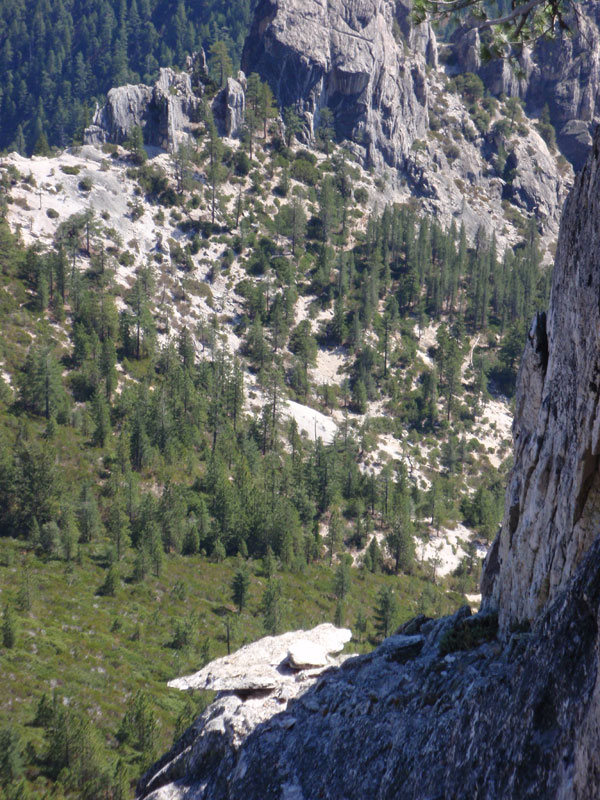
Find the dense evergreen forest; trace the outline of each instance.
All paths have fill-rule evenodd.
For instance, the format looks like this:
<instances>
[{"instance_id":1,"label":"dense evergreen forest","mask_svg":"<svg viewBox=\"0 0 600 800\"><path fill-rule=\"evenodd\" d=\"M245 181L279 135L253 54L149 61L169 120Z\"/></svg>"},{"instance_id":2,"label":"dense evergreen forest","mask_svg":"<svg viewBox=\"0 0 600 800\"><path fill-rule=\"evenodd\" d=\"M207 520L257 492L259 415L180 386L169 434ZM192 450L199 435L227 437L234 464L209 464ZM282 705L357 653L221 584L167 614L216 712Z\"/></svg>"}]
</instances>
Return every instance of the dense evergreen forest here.
<instances>
[{"instance_id":1,"label":"dense evergreen forest","mask_svg":"<svg viewBox=\"0 0 600 800\"><path fill-rule=\"evenodd\" d=\"M208 51L217 40L224 42L235 64L239 63L243 42L250 20L251 0L107 0L0 0L0 73L3 77L0 93L0 150L15 149L21 153L43 152L48 144L63 147L82 136L84 128L90 123L94 108L112 87L128 83L153 82L161 66L183 67L187 56L202 46Z\"/></svg>"}]
</instances>

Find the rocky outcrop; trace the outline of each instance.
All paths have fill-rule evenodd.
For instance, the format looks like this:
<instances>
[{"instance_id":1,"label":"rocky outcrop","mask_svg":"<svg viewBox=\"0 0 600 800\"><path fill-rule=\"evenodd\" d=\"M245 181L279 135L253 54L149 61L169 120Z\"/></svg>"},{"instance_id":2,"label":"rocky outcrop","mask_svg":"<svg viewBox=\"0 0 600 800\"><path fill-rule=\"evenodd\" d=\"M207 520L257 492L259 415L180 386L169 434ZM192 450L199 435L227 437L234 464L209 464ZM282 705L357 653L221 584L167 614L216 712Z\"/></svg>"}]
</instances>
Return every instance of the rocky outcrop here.
<instances>
[{"instance_id":1,"label":"rocky outcrop","mask_svg":"<svg viewBox=\"0 0 600 800\"><path fill-rule=\"evenodd\" d=\"M225 86L216 96L212 104L214 118L221 135L230 137L237 136L242 130L245 118L245 79L244 72L239 72L237 81L229 77Z\"/></svg>"},{"instance_id":2,"label":"rocky outcrop","mask_svg":"<svg viewBox=\"0 0 600 800\"><path fill-rule=\"evenodd\" d=\"M139 126L143 129L145 143L173 152L181 142L186 140L191 132L191 124L199 102L198 98L192 90L190 74L186 72L177 72L169 68L162 68L154 87L142 85L127 85L111 89L108 93L105 105L96 111L92 124L84 133L84 143L89 144L100 144L106 142L121 144L126 140L134 126Z\"/></svg>"},{"instance_id":3,"label":"rocky outcrop","mask_svg":"<svg viewBox=\"0 0 600 800\"><path fill-rule=\"evenodd\" d=\"M194 763L205 758L212 761L217 754L224 762L229 762L228 749L239 747L251 732L285 709L289 703L306 692L324 671L342 664L345 658L331 655L342 650L351 637L351 631L325 623L309 631L296 631L264 638L243 647L234 654L215 660L193 675L171 681L168 686L185 691L196 689L219 691L219 698L207 718L198 722L197 737L189 732L161 762L157 770L151 770L140 784L141 790L146 794L165 784L187 775Z\"/></svg>"},{"instance_id":4,"label":"rocky outcrop","mask_svg":"<svg viewBox=\"0 0 600 800\"><path fill-rule=\"evenodd\" d=\"M152 96L152 88L139 83L139 85L127 85L111 89L108 93L105 105L97 109L94 115L92 123L84 132L84 144L101 144L106 142L123 143L135 126L144 127L148 109Z\"/></svg>"},{"instance_id":5,"label":"rocky outcrop","mask_svg":"<svg viewBox=\"0 0 600 800\"><path fill-rule=\"evenodd\" d=\"M305 137L311 140L317 127L320 109L327 105L334 114L338 138L351 140L363 147L369 163L399 165L409 152L413 141L424 134L427 126L427 91L426 68L427 59L435 61L437 53L433 31L426 25L414 30L407 22L408 7L384 0L261 0L255 12L253 26L244 48L242 66L246 74L257 72L270 83L281 107L293 106L301 115L305 125ZM395 17L399 41L393 35Z\"/></svg>"},{"instance_id":6,"label":"rocky outcrop","mask_svg":"<svg viewBox=\"0 0 600 800\"><path fill-rule=\"evenodd\" d=\"M487 567L485 606L499 609L501 629L506 630L511 623L534 619L542 607L564 587L600 530L600 303L600 139L596 137L592 155L581 173L565 207L557 253L548 320L540 315L531 330L518 379L514 433L515 462L507 493L505 522Z\"/></svg>"},{"instance_id":7,"label":"rocky outcrop","mask_svg":"<svg viewBox=\"0 0 600 800\"><path fill-rule=\"evenodd\" d=\"M541 98L548 103L552 121L556 129L558 142L566 157L579 169L583 166L589 152L595 127L600 120L600 5L596 2L577 3L577 15L570 20L571 33L551 42L540 42L532 54L532 67L524 96L529 109L539 108Z\"/></svg>"},{"instance_id":8,"label":"rocky outcrop","mask_svg":"<svg viewBox=\"0 0 600 800\"><path fill-rule=\"evenodd\" d=\"M496 142L492 133L476 127L472 105L448 90L446 71L438 64L440 49L430 25L412 25L410 0L331 0L327 4L319 0L261 0L256 9L252 30L243 50L243 66L247 74L255 71L270 84L281 108L291 106L302 116L304 141L311 142L318 131L320 110L327 107L333 112L336 134L366 166L374 165L386 173L390 190L387 199L391 203L417 195L424 209L446 224L463 222L471 239L482 225L489 237L495 233L499 247L516 244L520 237L514 229L515 214L506 214L506 200L527 215L536 212L545 244L556 238L561 207L572 176L568 168L562 170L531 123L509 141ZM476 31L457 36L454 71L482 70ZM489 81L517 92L520 84L506 64L489 67ZM512 160L508 178L500 165L507 152Z\"/></svg>"},{"instance_id":9,"label":"rocky outcrop","mask_svg":"<svg viewBox=\"0 0 600 800\"><path fill-rule=\"evenodd\" d=\"M339 663L329 654L340 652L351 637L351 630L339 629L330 624L325 623L308 632L300 631L289 632L276 637L266 637L243 647L235 653L216 660L195 674L169 682L170 687L183 690L194 689L235 692L261 692L267 690L276 691L287 685L297 683L298 670L310 670L310 676L302 675L303 679L314 676L327 667Z\"/></svg>"}]
</instances>

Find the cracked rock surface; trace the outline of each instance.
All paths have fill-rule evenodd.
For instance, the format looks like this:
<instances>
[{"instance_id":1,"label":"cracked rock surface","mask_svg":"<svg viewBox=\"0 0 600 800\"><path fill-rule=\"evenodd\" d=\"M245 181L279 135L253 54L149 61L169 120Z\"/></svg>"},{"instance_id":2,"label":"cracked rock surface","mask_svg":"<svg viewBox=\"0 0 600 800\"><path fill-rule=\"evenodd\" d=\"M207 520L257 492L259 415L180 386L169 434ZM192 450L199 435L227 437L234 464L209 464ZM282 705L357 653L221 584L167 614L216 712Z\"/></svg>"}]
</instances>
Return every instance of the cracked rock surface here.
<instances>
[{"instance_id":1,"label":"cracked rock surface","mask_svg":"<svg viewBox=\"0 0 600 800\"><path fill-rule=\"evenodd\" d=\"M600 543L595 542L570 583L539 619L532 632L512 634L506 641L485 641L472 649L445 654L442 646L450 631L480 620L466 607L447 619L418 621L411 635L393 635L371 654L347 658L340 667L328 669L290 698L255 693L245 698L231 693L221 694L164 757L140 780L137 797L152 800L349 800L414 800L526 798L597 798L596 774L600 766L597 724L600 694L597 678L598 618L600 603Z\"/></svg>"}]
</instances>

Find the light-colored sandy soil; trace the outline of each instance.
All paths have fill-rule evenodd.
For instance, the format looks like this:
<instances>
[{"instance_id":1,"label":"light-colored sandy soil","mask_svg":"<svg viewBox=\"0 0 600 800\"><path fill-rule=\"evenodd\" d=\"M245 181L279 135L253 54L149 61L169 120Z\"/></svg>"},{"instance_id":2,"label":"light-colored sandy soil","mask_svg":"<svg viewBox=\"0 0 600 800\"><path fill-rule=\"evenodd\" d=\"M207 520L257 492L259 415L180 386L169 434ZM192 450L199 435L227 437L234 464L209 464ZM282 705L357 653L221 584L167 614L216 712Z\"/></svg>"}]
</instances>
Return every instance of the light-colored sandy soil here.
<instances>
[{"instance_id":1,"label":"light-colored sandy soil","mask_svg":"<svg viewBox=\"0 0 600 800\"><path fill-rule=\"evenodd\" d=\"M417 544L417 557L421 560L429 563L438 576L450 574L458 567L461 561L467 554L465 548L466 542L472 538L472 531L460 524L453 529L442 528L439 533L430 530L429 541L425 542L419 540Z\"/></svg>"}]
</instances>

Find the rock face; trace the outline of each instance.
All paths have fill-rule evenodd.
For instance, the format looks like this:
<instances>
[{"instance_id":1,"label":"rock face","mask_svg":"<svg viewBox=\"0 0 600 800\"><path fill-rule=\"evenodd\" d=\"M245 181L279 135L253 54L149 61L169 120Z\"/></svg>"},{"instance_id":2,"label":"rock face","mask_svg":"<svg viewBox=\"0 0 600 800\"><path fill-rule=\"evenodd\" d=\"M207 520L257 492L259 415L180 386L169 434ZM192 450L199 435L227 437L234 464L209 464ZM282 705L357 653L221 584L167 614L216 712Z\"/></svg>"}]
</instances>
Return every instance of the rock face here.
<instances>
[{"instance_id":1,"label":"rock face","mask_svg":"<svg viewBox=\"0 0 600 800\"><path fill-rule=\"evenodd\" d=\"M183 72L176 72L169 68L162 68L154 87L142 85L127 85L111 89L108 93L106 104L96 111L92 124L84 133L85 144L100 144L106 142L121 144L126 140L134 126L142 127L146 144L167 150L174 151L181 142L186 140L190 132L190 125L199 101L192 90L190 74Z\"/></svg>"},{"instance_id":2,"label":"rock face","mask_svg":"<svg viewBox=\"0 0 600 800\"><path fill-rule=\"evenodd\" d=\"M539 106L539 97L545 97L549 105L552 120L556 128L558 142L565 154L578 170L582 167L588 155L595 127L600 120L600 5L596 2L585 2L578 5L577 18L571 20L572 35L561 37L558 41L539 43L532 55L532 67L527 84L525 99L529 107Z\"/></svg>"},{"instance_id":3,"label":"rock face","mask_svg":"<svg viewBox=\"0 0 600 800\"><path fill-rule=\"evenodd\" d=\"M155 800L263 800L267 798L345 800L423 800L433 798L560 798L564 800L592 800L597 797L600 768L600 341L600 132L588 161L569 198L562 223L549 312L538 315L532 327L519 378L515 426L515 465L507 495L505 521L483 571L484 611L472 618L468 607L443 620L416 619L369 654L347 659L337 668L326 670L314 681L296 681L293 695L281 687L268 693L222 694L139 784L137 797ZM277 657L290 647L282 641Z\"/></svg>"},{"instance_id":4,"label":"rock face","mask_svg":"<svg viewBox=\"0 0 600 800\"><path fill-rule=\"evenodd\" d=\"M318 125L320 109L327 106L334 112L337 136L359 143L364 148L370 163L399 165L407 155L414 140L425 133L427 122L427 93L426 60L435 61L437 53L433 31L425 25L415 32L407 23L407 7L383 0L261 0L255 12L253 26L244 48L242 66L246 74L255 71L270 83L281 107L294 106L304 118L306 137L312 138ZM393 37L394 17L397 26L402 23L408 36L404 44Z\"/></svg>"},{"instance_id":5,"label":"rock face","mask_svg":"<svg viewBox=\"0 0 600 800\"><path fill-rule=\"evenodd\" d=\"M240 72L237 80L228 77L226 85L217 95L213 101L212 106L215 121L221 134L230 137L238 135L242 130L245 117L245 78L244 73Z\"/></svg>"},{"instance_id":6,"label":"rock face","mask_svg":"<svg viewBox=\"0 0 600 800\"><path fill-rule=\"evenodd\" d=\"M477 33L471 30L454 36L454 56L460 71L470 71L480 75L488 89L495 95L519 96L524 100L528 111L538 116L544 103L548 104L552 122L555 126L559 147L577 171L584 165L591 146L594 130L600 119L600 5L596 2L577 3L577 16L569 21L570 31L552 41L540 41L532 51L526 50L520 58L520 75L516 74L506 61L482 63L479 55L480 43Z\"/></svg>"},{"instance_id":7,"label":"rock face","mask_svg":"<svg viewBox=\"0 0 600 800\"><path fill-rule=\"evenodd\" d=\"M507 493L505 522L486 569L484 605L499 609L502 630L513 622L533 619L548 600L552 600L563 587L600 531L600 309L598 301L600 294L600 139L596 136L593 151L565 207L560 235L548 319L540 315L532 328L519 375L514 426L515 463Z\"/></svg>"},{"instance_id":8,"label":"rock face","mask_svg":"<svg viewBox=\"0 0 600 800\"><path fill-rule=\"evenodd\" d=\"M500 248L519 239L512 233L514 220L503 205L508 201L525 214L536 212L546 242L556 237L560 212L571 177L569 169L562 171L532 124L510 142L476 128L468 102L448 91L446 72L438 63L439 46L429 25L411 25L409 0L328 0L261 0L256 9L252 30L243 50L243 66L246 73L256 72L270 84L281 108L291 106L302 116L304 141L311 142L318 131L320 113L325 106L333 113L337 138L346 142L363 164L385 170L392 190L418 196L424 209L446 224L464 222L468 235L473 238L481 225L490 238L495 232ZM472 33L459 38L455 46L460 71L481 69L477 35ZM502 65L499 76L490 73L489 79L504 90L509 82L508 67ZM507 171L499 166L508 151L512 160ZM387 199L392 202L404 199L392 191ZM511 89L517 91L520 85L512 79Z\"/></svg>"},{"instance_id":9,"label":"rock face","mask_svg":"<svg viewBox=\"0 0 600 800\"><path fill-rule=\"evenodd\" d=\"M414 634L390 636L374 653L347 659L340 668L328 671L291 700L282 699L276 704L254 697L247 700L228 694L219 697L138 785L138 798L161 800L263 800L276 797L286 800L365 800L418 800L450 798L555 798L589 800L597 796L599 687L597 678L598 616L600 609L600 545L597 540L584 559L575 580L557 602L547 610L532 633L513 634L504 644L486 642L473 649L443 654L449 635L479 621L465 608L449 619L424 621Z\"/></svg>"}]
</instances>

